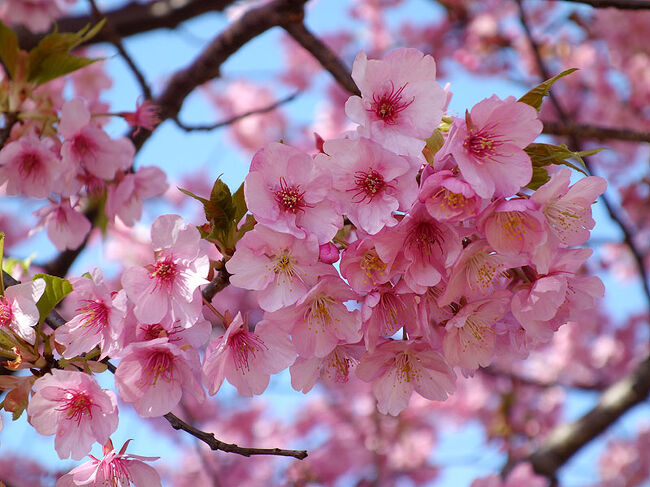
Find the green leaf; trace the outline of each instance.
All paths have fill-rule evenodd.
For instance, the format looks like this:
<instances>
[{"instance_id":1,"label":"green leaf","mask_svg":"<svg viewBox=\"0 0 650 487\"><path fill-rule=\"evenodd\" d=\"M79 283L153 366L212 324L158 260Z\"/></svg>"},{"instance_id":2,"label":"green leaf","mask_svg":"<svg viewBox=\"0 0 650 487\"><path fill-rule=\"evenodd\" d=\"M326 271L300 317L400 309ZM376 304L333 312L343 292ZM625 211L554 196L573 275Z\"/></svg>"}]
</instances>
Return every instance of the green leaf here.
<instances>
[{"instance_id":1,"label":"green leaf","mask_svg":"<svg viewBox=\"0 0 650 487\"><path fill-rule=\"evenodd\" d=\"M17 36L12 30L0 21L0 56L9 74L9 78L14 78L17 67L19 49Z\"/></svg>"},{"instance_id":2,"label":"green leaf","mask_svg":"<svg viewBox=\"0 0 650 487\"><path fill-rule=\"evenodd\" d=\"M521 97L518 101L530 105L539 111L544 97L548 95L553 84L559 79L572 73L578 69L576 68L572 68L562 72L550 79L545 81L531 90Z\"/></svg>"},{"instance_id":3,"label":"green leaf","mask_svg":"<svg viewBox=\"0 0 650 487\"><path fill-rule=\"evenodd\" d=\"M210 201L208 200L197 195L196 195L188 190L182 189L184 188L177 187L178 190L194 199L195 199L200 202L204 205Z\"/></svg>"},{"instance_id":4,"label":"green leaf","mask_svg":"<svg viewBox=\"0 0 650 487\"><path fill-rule=\"evenodd\" d=\"M423 152L428 163L433 165L433 159L435 155L440 149L444 143L444 139L442 133L439 129L435 129L431 137L425 140L426 144L425 148Z\"/></svg>"},{"instance_id":5,"label":"green leaf","mask_svg":"<svg viewBox=\"0 0 650 487\"><path fill-rule=\"evenodd\" d=\"M538 143L532 143L524 149L529 156L534 167L539 167L546 166L551 164L567 166L586 175L588 175L584 161L582 157L593 155L605 149L595 149L577 152L569 150L565 144L557 145ZM575 159L581 163L581 167L568 161L567 159Z\"/></svg>"},{"instance_id":6,"label":"green leaf","mask_svg":"<svg viewBox=\"0 0 650 487\"><path fill-rule=\"evenodd\" d=\"M76 33L60 33L55 31L42 39L37 46L30 51L28 59L27 80L38 84L42 84L53 79L68 74L84 67L98 60L74 56L69 54L70 50L87 41L97 34L104 24L104 19L92 28L88 25Z\"/></svg>"},{"instance_id":7,"label":"green leaf","mask_svg":"<svg viewBox=\"0 0 650 487\"><path fill-rule=\"evenodd\" d=\"M215 213L210 216L207 215L210 222L213 218L221 219L224 215L226 221L231 221L235 219L236 210L229 187L219 178L215 182L212 189L210 198L211 208Z\"/></svg>"},{"instance_id":8,"label":"green leaf","mask_svg":"<svg viewBox=\"0 0 650 487\"><path fill-rule=\"evenodd\" d=\"M44 279L46 283L46 288L44 294L37 303L37 307L39 311L40 317L39 323L42 323L50 312L54 309L63 298L74 289L68 280L53 276L40 273L33 276L33 280L40 278Z\"/></svg>"},{"instance_id":9,"label":"green leaf","mask_svg":"<svg viewBox=\"0 0 650 487\"><path fill-rule=\"evenodd\" d=\"M242 183L235 193L232 196L232 200L235 207L235 222L238 223L241 219L247 212L247 205L245 200L244 189L244 183Z\"/></svg>"},{"instance_id":10,"label":"green leaf","mask_svg":"<svg viewBox=\"0 0 650 487\"><path fill-rule=\"evenodd\" d=\"M530 182L525 186L532 190L536 190L550 180L550 177L547 172L543 167L533 166L533 174Z\"/></svg>"}]
</instances>

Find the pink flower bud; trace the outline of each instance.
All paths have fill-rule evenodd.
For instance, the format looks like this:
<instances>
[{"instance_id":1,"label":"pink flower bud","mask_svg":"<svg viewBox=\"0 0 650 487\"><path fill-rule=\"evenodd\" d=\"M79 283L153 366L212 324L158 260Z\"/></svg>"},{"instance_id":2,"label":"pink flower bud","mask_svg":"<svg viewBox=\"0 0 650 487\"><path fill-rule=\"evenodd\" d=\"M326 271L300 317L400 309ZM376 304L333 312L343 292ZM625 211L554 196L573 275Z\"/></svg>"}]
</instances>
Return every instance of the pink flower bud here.
<instances>
[{"instance_id":1,"label":"pink flower bud","mask_svg":"<svg viewBox=\"0 0 650 487\"><path fill-rule=\"evenodd\" d=\"M319 246L319 260L326 264L333 264L339 260L339 250L333 243L329 242Z\"/></svg>"}]
</instances>

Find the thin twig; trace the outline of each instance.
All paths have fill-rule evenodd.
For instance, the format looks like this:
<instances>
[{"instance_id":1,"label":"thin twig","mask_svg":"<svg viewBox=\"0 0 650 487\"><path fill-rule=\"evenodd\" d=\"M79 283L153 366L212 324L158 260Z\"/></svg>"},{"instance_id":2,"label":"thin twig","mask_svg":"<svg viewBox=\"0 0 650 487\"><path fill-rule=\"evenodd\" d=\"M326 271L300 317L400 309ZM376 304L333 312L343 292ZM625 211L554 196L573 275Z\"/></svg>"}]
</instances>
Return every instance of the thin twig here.
<instances>
[{"instance_id":1,"label":"thin twig","mask_svg":"<svg viewBox=\"0 0 650 487\"><path fill-rule=\"evenodd\" d=\"M108 41L114 45L136 78L141 88L144 97L148 100L152 98L152 94L148 84L143 74L126 50L119 35L109 19L106 16L106 22L103 28L107 37ZM103 16L95 1L96 0L88 0L91 6L96 21L99 21Z\"/></svg>"},{"instance_id":2,"label":"thin twig","mask_svg":"<svg viewBox=\"0 0 650 487\"><path fill-rule=\"evenodd\" d=\"M302 18L296 20L283 23L282 26L292 38L313 55L323 68L327 70L344 89L353 95L360 95L359 89L350 75L350 71L335 53L324 43L307 29Z\"/></svg>"},{"instance_id":3,"label":"thin twig","mask_svg":"<svg viewBox=\"0 0 650 487\"><path fill-rule=\"evenodd\" d=\"M491 366L489 367L478 369L483 373L493 377L502 377L523 385L544 389L557 386L565 388L589 391L603 391L608 385L601 383L571 383L542 381L534 378L523 376L513 372L505 371Z\"/></svg>"},{"instance_id":4,"label":"thin twig","mask_svg":"<svg viewBox=\"0 0 650 487\"><path fill-rule=\"evenodd\" d=\"M650 1L646 0L561 0L568 2L585 4L595 8L615 8L621 10L639 10L650 9Z\"/></svg>"},{"instance_id":5,"label":"thin twig","mask_svg":"<svg viewBox=\"0 0 650 487\"><path fill-rule=\"evenodd\" d=\"M250 116L267 113L276 109L279 107L292 101L301 93L301 91L297 91L292 94L279 100L272 104L265 107L241 113L225 120L211 124L203 125L187 125L179 120L178 116L174 118L174 120L178 127L187 132L196 131L211 131L234 123Z\"/></svg>"},{"instance_id":6,"label":"thin twig","mask_svg":"<svg viewBox=\"0 0 650 487\"><path fill-rule=\"evenodd\" d=\"M543 131L544 134L560 136L566 136L597 140L615 140L635 142L650 142L650 132L640 132L628 129L623 129L603 127L581 124L565 123L550 121L543 121L544 126Z\"/></svg>"}]
</instances>

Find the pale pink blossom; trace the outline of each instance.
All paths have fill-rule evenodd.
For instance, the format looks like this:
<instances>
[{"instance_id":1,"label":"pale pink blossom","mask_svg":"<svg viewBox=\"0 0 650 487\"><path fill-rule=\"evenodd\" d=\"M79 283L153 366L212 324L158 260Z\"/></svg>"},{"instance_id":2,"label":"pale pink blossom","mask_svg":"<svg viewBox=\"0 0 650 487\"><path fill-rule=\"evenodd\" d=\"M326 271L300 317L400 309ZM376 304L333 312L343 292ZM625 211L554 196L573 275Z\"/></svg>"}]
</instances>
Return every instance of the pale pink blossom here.
<instances>
[{"instance_id":1,"label":"pale pink blossom","mask_svg":"<svg viewBox=\"0 0 650 487\"><path fill-rule=\"evenodd\" d=\"M414 390L427 399L439 401L445 400L455 389L455 373L440 354L431 350L427 344L419 341L387 340L377 346L374 352L367 352L362 358L356 369L356 373L359 378L367 382L372 382L372 390L378 402L377 407L382 414L397 415L408 406L410 398Z\"/></svg>"},{"instance_id":2,"label":"pale pink blossom","mask_svg":"<svg viewBox=\"0 0 650 487\"><path fill-rule=\"evenodd\" d=\"M117 399L112 391L101 389L93 377L82 372L53 369L50 375L43 376L34 383L34 393L27 407L30 422L41 435L55 435L55 448L60 458L64 459L70 457L78 461L89 453L94 442L105 444L118 425Z\"/></svg>"},{"instance_id":3,"label":"pale pink blossom","mask_svg":"<svg viewBox=\"0 0 650 487\"><path fill-rule=\"evenodd\" d=\"M340 203L342 212L358 227L370 234L376 234L386 226L392 227L398 222L393 216L394 211L408 211L417 194L416 169L405 157L393 153L385 149L373 140L361 137L357 139L338 139L326 141L324 145L324 154L317 154L315 161L322 167L327 167L332 174L332 186L336 193L336 200Z\"/></svg>"},{"instance_id":4,"label":"pale pink blossom","mask_svg":"<svg viewBox=\"0 0 650 487\"><path fill-rule=\"evenodd\" d=\"M79 97L65 103L62 108L61 120L59 126L59 132L65 139L61 150L61 154L64 162L72 167L83 167L91 174L103 180L112 180L117 170L130 168L135 152L133 144L127 139L112 140L106 133L91 122L91 115L85 103Z\"/></svg>"},{"instance_id":5,"label":"pale pink blossom","mask_svg":"<svg viewBox=\"0 0 650 487\"><path fill-rule=\"evenodd\" d=\"M57 189L56 183L62 170L62 163L54 151L54 142L48 138L41 139L33 134L29 134L9 143L0 152L0 185L7 181L6 191L8 195L15 195L22 194L36 198L45 198L52 191Z\"/></svg>"},{"instance_id":6,"label":"pale pink blossom","mask_svg":"<svg viewBox=\"0 0 650 487\"><path fill-rule=\"evenodd\" d=\"M37 303L45 291L46 283L43 279L35 279L35 280L12 286L6 288L3 296L0 296L0 329L8 329L30 344L34 344L36 336L33 328L39 321L39 312L36 306Z\"/></svg>"},{"instance_id":7,"label":"pale pink blossom","mask_svg":"<svg viewBox=\"0 0 650 487\"><path fill-rule=\"evenodd\" d=\"M352 77L361 91L361 97L351 96L344 107L349 118L360 125L361 134L378 142L393 151L418 157L425 144L423 140L430 136L441 120L446 97L443 88L435 81L436 69L434 58L415 49L401 48L390 52L381 60L368 60L364 51L358 54L353 64Z\"/></svg>"},{"instance_id":8,"label":"pale pink blossom","mask_svg":"<svg viewBox=\"0 0 650 487\"><path fill-rule=\"evenodd\" d=\"M63 11L63 6L65 2L61 0L5 0L4 4L0 4L0 17L5 22L11 25L23 24L32 32L39 33L47 31L53 20L62 15Z\"/></svg>"},{"instance_id":9,"label":"pale pink blossom","mask_svg":"<svg viewBox=\"0 0 650 487\"><path fill-rule=\"evenodd\" d=\"M192 347L179 348L165 336L144 342L132 343L124 353L115 373L115 381L121 399L132 404L141 417L159 417L171 411L180 401L184 394L190 394L200 402L204 401L205 393L200 382L200 362L198 352Z\"/></svg>"},{"instance_id":10,"label":"pale pink blossom","mask_svg":"<svg viewBox=\"0 0 650 487\"><path fill-rule=\"evenodd\" d=\"M499 475L494 474L489 476L474 480L470 487L547 487L549 483L548 479L540 475L535 474L530 463L520 463L512 469L504 481Z\"/></svg>"},{"instance_id":11,"label":"pale pink blossom","mask_svg":"<svg viewBox=\"0 0 650 487\"><path fill-rule=\"evenodd\" d=\"M250 171L245 180L244 192L248 208L258 222L278 232L289 233L298 238L304 238L309 234L315 234L319 243L325 243L331 240L343 223L340 213L329 198L331 191L331 177L328 170L322 165L315 163L311 156L285 144L273 143L257 151L251 163Z\"/></svg>"},{"instance_id":12,"label":"pale pink blossom","mask_svg":"<svg viewBox=\"0 0 650 487\"><path fill-rule=\"evenodd\" d=\"M345 278L353 289L358 292L368 292L388 282L401 271L397 266L393 267L394 259L390 260L391 254L381 255L376 247L376 237L368 237L361 240L357 240L351 244L343 251L340 266L341 275ZM388 233L386 238L390 238L390 233Z\"/></svg>"},{"instance_id":13,"label":"pale pink blossom","mask_svg":"<svg viewBox=\"0 0 650 487\"><path fill-rule=\"evenodd\" d=\"M592 176L582 178L573 185L569 187L571 171L567 169L561 169L544 185L535 192L531 199L540 207L553 234L560 240L563 245L570 246L579 245L586 242L595 223L591 214L591 206L599 196L605 191L607 184L603 178Z\"/></svg>"},{"instance_id":14,"label":"pale pink blossom","mask_svg":"<svg viewBox=\"0 0 650 487\"><path fill-rule=\"evenodd\" d=\"M126 310L126 298L124 293L112 293L104 281L102 273L99 269L95 269L91 278L82 277L69 279L73 287L73 291L66 299L71 301L76 314L72 319L55 330L56 341L67 348L62 354L64 358L72 358L85 352L90 352L95 346L99 345L101 349L100 360L120 349L118 339L120 335L122 323Z\"/></svg>"},{"instance_id":15,"label":"pale pink blossom","mask_svg":"<svg viewBox=\"0 0 650 487\"><path fill-rule=\"evenodd\" d=\"M151 229L152 247L156 256L155 262L145 267L130 267L123 273L121 281L128 296L135 304L134 312L137 319L143 323L159 323L169 311L173 321L180 320L187 326L191 326L200 314L202 305L199 286L209 283L206 278L209 268L209 260L200 244L200 235L196 227L186 224L179 215L162 215L153 222Z\"/></svg>"},{"instance_id":16,"label":"pale pink blossom","mask_svg":"<svg viewBox=\"0 0 650 487\"><path fill-rule=\"evenodd\" d=\"M75 487L79 486L98 487L104 487L109 485L113 487L127 487L132 484L136 487L161 487L161 481L158 472L152 467L143 462L152 461L160 457L145 457L137 455L125 454L126 449L131 440L127 440L118 453L114 448L111 439L103 446L103 456L100 460L89 454L91 460L73 469L59 478L56 483L56 487Z\"/></svg>"},{"instance_id":17,"label":"pale pink blossom","mask_svg":"<svg viewBox=\"0 0 650 487\"><path fill-rule=\"evenodd\" d=\"M90 222L83 213L75 210L69 199L65 198L59 203L53 203L38 210L35 215L40 217L39 226L45 225L48 237L58 250L62 251L66 249L76 249L82 244L92 227Z\"/></svg>"},{"instance_id":18,"label":"pale pink blossom","mask_svg":"<svg viewBox=\"0 0 650 487\"><path fill-rule=\"evenodd\" d=\"M232 275L230 279L231 284L238 287L256 291L260 307L266 311L274 311L294 303L304 296L316 281L318 276L335 272L332 266L318 262L319 248L315 235L311 235L305 239L300 240L289 234L277 232L258 224L253 231L247 232L237 244L235 253L225 266Z\"/></svg>"},{"instance_id":19,"label":"pale pink blossom","mask_svg":"<svg viewBox=\"0 0 650 487\"><path fill-rule=\"evenodd\" d=\"M271 375L279 372L293 363L296 353L286 333L263 321L257 324L254 332L249 332L247 324L239 312L232 322L228 323L225 334L210 342L207 347L203 367L203 381L212 396L217 393L225 379L236 388L240 394L250 397L258 394L262 394L268 385Z\"/></svg>"},{"instance_id":20,"label":"pale pink blossom","mask_svg":"<svg viewBox=\"0 0 650 487\"><path fill-rule=\"evenodd\" d=\"M512 97L501 100L495 95L475 105L466 115L466 120L455 118L444 145L436 155L434 165L437 169L450 153L460 169L462 176L482 198L512 196L529 183L532 176L532 162L523 149L531 143L541 133L542 125L538 118L537 111L531 106L518 102Z\"/></svg>"},{"instance_id":21,"label":"pale pink blossom","mask_svg":"<svg viewBox=\"0 0 650 487\"><path fill-rule=\"evenodd\" d=\"M295 390L300 391L306 394L312 389L318 379L320 379L330 384L336 385L348 382L365 349L364 345L340 344L335 347L329 354L324 357L306 357L298 356L293 364L290 368L292 386Z\"/></svg>"},{"instance_id":22,"label":"pale pink blossom","mask_svg":"<svg viewBox=\"0 0 650 487\"><path fill-rule=\"evenodd\" d=\"M167 190L168 186L165 173L157 167L143 167L134 173L126 173L114 184L108 185L105 207L106 216L111 220L118 216L126 226L133 226L137 220L141 217L143 200L161 195Z\"/></svg>"}]
</instances>

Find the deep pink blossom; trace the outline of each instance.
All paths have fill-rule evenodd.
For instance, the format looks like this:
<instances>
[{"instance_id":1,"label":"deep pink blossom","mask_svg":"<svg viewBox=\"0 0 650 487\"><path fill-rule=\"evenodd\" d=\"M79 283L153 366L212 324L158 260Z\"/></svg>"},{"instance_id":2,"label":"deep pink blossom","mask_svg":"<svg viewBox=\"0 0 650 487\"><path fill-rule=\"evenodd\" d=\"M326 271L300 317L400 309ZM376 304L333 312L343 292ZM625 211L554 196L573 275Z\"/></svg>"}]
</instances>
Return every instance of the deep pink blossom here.
<instances>
[{"instance_id":1,"label":"deep pink blossom","mask_svg":"<svg viewBox=\"0 0 650 487\"><path fill-rule=\"evenodd\" d=\"M264 392L269 383L270 375L281 371L293 363L296 354L287 334L263 321L258 323L254 332L250 332L246 323L239 312L228 325L225 334L210 342L207 347L203 367L203 380L211 395L216 394L225 379L231 384L236 387L239 393L249 397Z\"/></svg>"},{"instance_id":2,"label":"deep pink blossom","mask_svg":"<svg viewBox=\"0 0 650 487\"><path fill-rule=\"evenodd\" d=\"M312 157L288 145L277 143L272 143L258 151L251 162L250 171L245 180L244 192L249 211L254 215L257 221L278 232L289 233L298 238L304 238L309 234L315 234L320 244L331 240L343 223L340 213L329 198L331 191L331 176L324 166L315 163Z\"/></svg>"},{"instance_id":3,"label":"deep pink blossom","mask_svg":"<svg viewBox=\"0 0 650 487\"><path fill-rule=\"evenodd\" d=\"M51 191L58 189L56 183L63 168L60 160L53 150L54 145L51 139L45 138L41 139L32 133L7 144L0 152L0 185L7 181L6 191L8 195L16 195L21 194L36 198L43 198L49 195Z\"/></svg>"},{"instance_id":4,"label":"deep pink blossom","mask_svg":"<svg viewBox=\"0 0 650 487\"><path fill-rule=\"evenodd\" d=\"M370 234L376 234L386 226L394 226L397 222L393 215L394 210L408 211L416 196L417 190L416 174L417 168L413 167L405 157L397 155L385 149L372 140L363 137L356 139L340 139L325 141L323 154L316 155L316 162L323 167L327 167L332 174L332 185L343 213L358 227Z\"/></svg>"},{"instance_id":5,"label":"deep pink blossom","mask_svg":"<svg viewBox=\"0 0 650 487\"><path fill-rule=\"evenodd\" d=\"M136 110L133 112L122 112L121 114L125 120L131 127L136 129L133 134L135 137L143 128L151 132L160 121L160 108L150 100L145 100L142 102L139 98L136 105Z\"/></svg>"},{"instance_id":6,"label":"deep pink blossom","mask_svg":"<svg viewBox=\"0 0 650 487\"><path fill-rule=\"evenodd\" d=\"M205 394L200 382L200 365L198 352L192 347L179 348L165 337L148 341L131 344L124 354L115 374L115 381L120 397L126 402L132 403L139 415L143 417L159 417L171 411L179 402L184 393L192 395L200 402L204 400Z\"/></svg>"},{"instance_id":7,"label":"deep pink blossom","mask_svg":"<svg viewBox=\"0 0 650 487\"><path fill-rule=\"evenodd\" d=\"M55 435L55 448L60 458L64 459L70 457L78 461L89 453L94 442L105 444L118 425L117 399L112 391L101 389L93 377L82 372L53 369L51 373L40 378L34 384L34 393L27 407L30 422L41 435Z\"/></svg>"},{"instance_id":8,"label":"deep pink blossom","mask_svg":"<svg viewBox=\"0 0 650 487\"><path fill-rule=\"evenodd\" d=\"M43 279L36 279L32 281L8 287L5 290L4 295L0 296L0 329L8 329L30 344L34 344L36 336L33 326L39 323L39 312L36 306L37 303L45 291L46 283Z\"/></svg>"},{"instance_id":9,"label":"deep pink blossom","mask_svg":"<svg viewBox=\"0 0 650 487\"><path fill-rule=\"evenodd\" d=\"M364 51L358 54L353 64L352 77L361 91L361 97L351 96L344 108L349 118L360 125L361 134L374 140L397 153L418 156L425 145L424 140L430 136L441 120L446 97L443 89L436 81L436 68L434 58L415 49L402 48L391 51L381 60L368 60Z\"/></svg>"},{"instance_id":10,"label":"deep pink blossom","mask_svg":"<svg viewBox=\"0 0 650 487\"><path fill-rule=\"evenodd\" d=\"M79 486L98 487L128 487L132 483L134 487L161 487L161 481L158 472L152 467L143 462L152 461L159 457L146 457L124 453L131 440L127 440L118 453L114 448L111 439L103 446L103 456L101 460L89 455L91 460L75 468L57 480L56 487L75 487Z\"/></svg>"},{"instance_id":11,"label":"deep pink blossom","mask_svg":"<svg viewBox=\"0 0 650 487\"><path fill-rule=\"evenodd\" d=\"M527 146L541 133L542 125L538 118L537 111L531 106L518 102L512 97L501 100L494 95L475 105L464 119L455 118L444 145L436 155L435 167L451 153L458 166L464 179L469 182L478 195L484 198L512 196L530 181L532 174L532 164L529 157L522 149Z\"/></svg>"},{"instance_id":12,"label":"deep pink blossom","mask_svg":"<svg viewBox=\"0 0 650 487\"><path fill-rule=\"evenodd\" d=\"M427 344L419 341L388 340L378 345L374 352L367 352L362 358L356 369L356 373L359 378L367 382L372 382L372 390L378 402L377 407L381 413L386 414L397 415L407 407L411 396L414 390L427 399L441 401L445 400L455 389L455 373L440 354L431 350Z\"/></svg>"}]
</instances>

